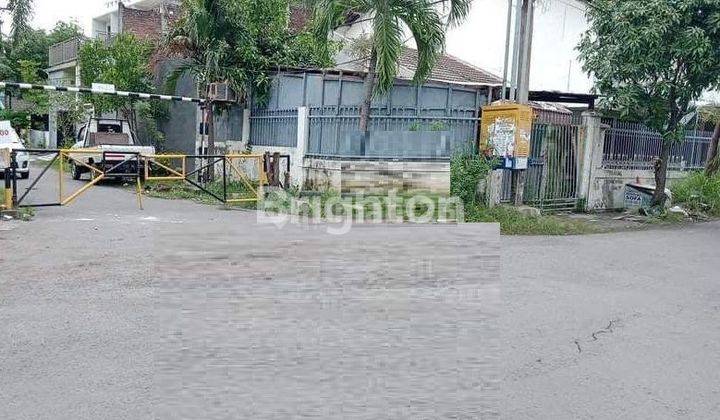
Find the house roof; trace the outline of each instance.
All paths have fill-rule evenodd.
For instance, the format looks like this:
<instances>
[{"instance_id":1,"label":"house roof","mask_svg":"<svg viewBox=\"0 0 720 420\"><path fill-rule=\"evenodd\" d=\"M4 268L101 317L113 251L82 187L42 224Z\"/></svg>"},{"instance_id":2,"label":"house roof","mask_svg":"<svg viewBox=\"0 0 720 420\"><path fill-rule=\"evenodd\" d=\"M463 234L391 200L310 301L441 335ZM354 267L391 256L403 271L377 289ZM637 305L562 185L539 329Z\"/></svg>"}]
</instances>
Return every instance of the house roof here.
<instances>
[{"instance_id":1,"label":"house roof","mask_svg":"<svg viewBox=\"0 0 720 420\"><path fill-rule=\"evenodd\" d=\"M468 85L482 85L491 86L502 85L502 79L499 77L481 68L469 63L449 54L443 54L440 58L430 74L429 79L439 81ZM412 78L418 65L418 55L417 50L408 47L404 47L399 59L399 63L400 69L399 74L401 78Z\"/></svg>"},{"instance_id":2,"label":"house roof","mask_svg":"<svg viewBox=\"0 0 720 420\"><path fill-rule=\"evenodd\" d=\"M485 70L448 54L443 54L439 59L428 79L432 81L471 86L499 86L503 83L501 78ZM418 64L418 55L415 49L404 47L398 61L398 78L406 80L413 79ZM359 61L351 58L348 54L342 52L335 57L338 64L334 69L345 71L359 72L363 73L367 72L367 62Z\"/></svg>"}]
</instances>

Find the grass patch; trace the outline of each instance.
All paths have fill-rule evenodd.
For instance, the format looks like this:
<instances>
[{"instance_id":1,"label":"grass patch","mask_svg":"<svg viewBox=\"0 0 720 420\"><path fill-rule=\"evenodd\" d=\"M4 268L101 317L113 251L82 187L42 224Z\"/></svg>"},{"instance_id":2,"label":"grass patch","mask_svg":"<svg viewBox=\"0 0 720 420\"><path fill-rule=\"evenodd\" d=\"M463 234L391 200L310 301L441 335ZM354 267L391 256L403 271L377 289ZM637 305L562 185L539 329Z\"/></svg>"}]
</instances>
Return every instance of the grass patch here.
<instances>
[{"instance_id":1,"label":"grass patch","mask_svg":"<svg viewBox=\"0 0 720 420\"><path fill-rule=\"evenodd\" d=\"M646 223L656 225L673 225L681 223L686 223L689 219L680 213L666 212L659 215L646 217Z\"/></svg>"},{"instance_id":2,"label":"grass patch","mask_svg":"<svg viewBox=\"0 0 720 420\"><path fill-rule=\"evenodd\" d=\"M671 189L673 196L673 202L681 206L690 213L696 215L715 217L720 217L720 175L709 177L702 172L696 172L691 174L686 178L673 183Z\"/></svg>"},{"instance_id":3,"label":"grass patch","mask_svg":"<svg viewBox=\"0 0 720 420\"><path fill-rule=\"evenodd\" d=\"M466 207L465 212L466 222L484 222L499 223L502 235L575 235L597 233L599 229L585 221L579 220L572 220L550 215L531 216L524 214L511 206L498 206L490 208L477 205Z\"/></svg>"},{"instance_id":4,"label":"grass patch","mask_svg":"<svg viewBox=\"0 0 720 420\"><path fill-rule=\"evenodd\" d=\"M17 208L18 219L22 220L23 221L29 221L33 219L35 215L35 212L34 208L30 207L22 207L18 209Z\"/></svg>"},{"instance_id":5,"label":"grass patch","mask_svg":"<svg viewBox=\"0 0 720 420\"><path fill-rule=\"evenodd\" d=\"M165 181L152 181L145 184L145 195L151 197L174 200L181 199L188 200L204 204L222 204L219 200L207 193L186 182L182 181L169 182ZM244 183L237 181L227 182L227 193L228 199L253 197L253 193ZM221 198L223 197L223 186L222 182L211 182L204 186L209 191ZM233 203L232 206L246 208L257 208L256 202L244 202L242 203ZM258 188L254 184L253 188Z\"/></svg>"}]
</instances>

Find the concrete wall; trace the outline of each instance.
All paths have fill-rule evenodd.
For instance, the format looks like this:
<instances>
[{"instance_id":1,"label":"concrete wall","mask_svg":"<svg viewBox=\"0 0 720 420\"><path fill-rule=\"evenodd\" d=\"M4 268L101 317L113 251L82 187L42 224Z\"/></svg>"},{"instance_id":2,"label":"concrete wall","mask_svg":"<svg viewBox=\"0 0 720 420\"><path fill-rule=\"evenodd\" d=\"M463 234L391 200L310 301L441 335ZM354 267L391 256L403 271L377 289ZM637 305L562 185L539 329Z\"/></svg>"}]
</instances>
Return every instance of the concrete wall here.
<instances>
[{"instance_id":1,"label":"concrete wall","mask_svg":"<svg viewBox=\"0 0 720 420\"><path fill-rule=\"evenodd\" d=\"M323 191L329 189L345 193L362 192L366 194L385 193L391 190L406 191L425 191L444 194L448 194L450 190L450 167L449 162L422 162L347 160L333 160L313 158L304 158L303 165L306 189Z\"/></svg>"},{"instance_id":2,"label":"concrete wall","mask_svg":"<svg viewBox=\"0 0 720 420\"><path fill-rule=\"evenodd\" d=\"M166 151L190 154L197 153L195 148L198 129L198 104L182 102L169 102L169 120L160 122L159 128L165 135L165 143L163 149ZM176 95L196 97L197 91L193 77L189 75L184 75L178 81L176 90L172 93ZM179 62L167 60L159 63L157 68L156 85L162 90L165 83L165 79L170 72L180 64Z\"/></svg>"},{"instance_id":3,"label":"concrete wall","mask_svg":"<svg viewBox=\"0 0 720 420\"><path fill-rule=\"evenodd\" d=\"M592 112L583 113L584 136L581 140L580 149L582 153L580 157L581 163L579 184L580 198L586 200L585 209L589 211L595 211L621 209L625 207L624 200L625 184L630 183L636 183L648 185L655 185L654 172L650 170L618 169L608 169L603 167L603 148L605 136L605 127L601 123L600 116ZM691 172L687 171L668 171L668 187L674 182L684 178Z\"/></svg>"},{"instance_id":4,"label":"concrete wall","mask_svg":"<svg viewBox=\"0 0 720 420\"><path fill-rule=\"evenodd\" d=\"M32 130L29 130L28 139L31 147L36 148L49 148L50 144L50 136L48 131L43 131L30 129Z\"/></svg>"},{"instance_id":5,"label":"concrete wall","mask_svg":"<svg viewBox=\"0 0 720 420\"><path fill-rule=\"evenodd\" d=\"M587 203L589 210L604 210L621 209L625 207L624 201L625 185L628 183L637 183L649 185L655 184L653 171L645 170L624 170L595 168L590 186L589 202ZM685 178L690 173L687 171L668 171L668 188L674 182Z\"/></svg>"}]
</instances>

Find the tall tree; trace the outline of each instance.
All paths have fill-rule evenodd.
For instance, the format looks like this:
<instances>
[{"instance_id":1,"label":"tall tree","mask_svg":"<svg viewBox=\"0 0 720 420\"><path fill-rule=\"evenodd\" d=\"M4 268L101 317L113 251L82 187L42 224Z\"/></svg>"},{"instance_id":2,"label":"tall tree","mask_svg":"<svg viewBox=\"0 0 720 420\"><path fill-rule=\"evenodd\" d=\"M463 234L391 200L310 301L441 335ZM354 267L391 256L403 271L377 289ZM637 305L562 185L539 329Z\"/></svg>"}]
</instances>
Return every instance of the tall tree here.
<instances>
[{"instance_id":1,"label":"tall tree","mask_svg":"<svg viewBox=\"0 0 720 420\"><path fill-rule=\"evenodd\" d=\"M363 87L364 94L360 112L359 130L367 132L373 94L386 94L392 87L398 72L398 62L403 47L405 30L409 31L416 44L418 52L418 63L414 78L415 83L422 83L430 74L445 46L445 26L459 24L468 15L471 0L317 0L312 2L315 10L314 22L315 28L314 32L318 40L326 40L331 33L344 23L350 12L359 13L371 22L373 32L369 47L368 68ZM446 10L447 20L442 16Z\"/></svg>"},{"instance_id":2,"label":"tall tree","mask_svg":"<svg viewBox=\"0 0 720 420\"><path fill-rule=\"evenodd\" d=\"M655 167L656 189L652 205L659 206L664 203L669 151L673 144L683 140L685 132L684 120L692 105L705 90L717 87L720 81L720 0L594 0L588 7L589 28L578 46L585 70L595 78L595 88L605 99L606 106L618 111L624 116L641 121L662 134L662 145Z\"/></svg>"},{"instance_id":3,"label":"tall tree","mask_svg":"<svg viewBox=\"0 0 720 420\"><path fill-rule=\"evenodd\" d=\"M12 17L11 28L11 35L12 43L14 44L18 43L26 31L27 32L30 28L29 23L33 13L33 6L34 0L9 0L8 4L8 8L11 12Z\"/></svg>"}]
</instances>

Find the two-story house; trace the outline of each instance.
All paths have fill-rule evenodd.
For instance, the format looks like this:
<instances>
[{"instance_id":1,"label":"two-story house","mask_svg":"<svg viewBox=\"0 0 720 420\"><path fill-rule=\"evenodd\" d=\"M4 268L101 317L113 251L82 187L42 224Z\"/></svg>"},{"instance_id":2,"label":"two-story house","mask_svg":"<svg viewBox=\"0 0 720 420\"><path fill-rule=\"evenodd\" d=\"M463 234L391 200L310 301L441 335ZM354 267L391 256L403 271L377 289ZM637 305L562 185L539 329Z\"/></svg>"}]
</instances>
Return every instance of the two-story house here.
<instances>
[{"instance_id":1,"label":"two-story house","mask_svg":"<svg viewBox=\"0 0 720 420\"><path fill-rule=\"evenodd\" d=\"M179 0L138 0L126 5L120 1L115 7L103 14L92 19L90 37L94 39L103 39L109 42L119 33L131 33L139 37L157 40L178 12ZM49 50L49 66L47 70L48 80L51 85L62 86L81 86L78 56L80 46L86 38L76 38L58 44L52 45ZM63 144L63 131L58 128L58 121L64 121L61 117L64 110L60 108L49 110L49 147L57 147Z\"/></svg>"}]
</instances>

